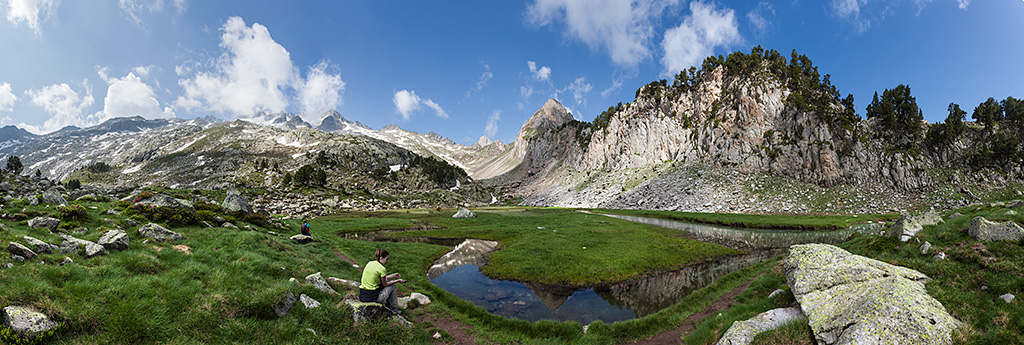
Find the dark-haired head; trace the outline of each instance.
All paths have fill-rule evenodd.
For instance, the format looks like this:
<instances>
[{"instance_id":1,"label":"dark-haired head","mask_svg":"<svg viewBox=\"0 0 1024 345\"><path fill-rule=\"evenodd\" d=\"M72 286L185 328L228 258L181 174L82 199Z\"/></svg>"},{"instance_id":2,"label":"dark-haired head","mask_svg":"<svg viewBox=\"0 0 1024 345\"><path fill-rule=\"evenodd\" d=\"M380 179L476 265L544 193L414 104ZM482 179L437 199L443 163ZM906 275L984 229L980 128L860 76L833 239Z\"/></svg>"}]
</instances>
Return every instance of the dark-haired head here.
<instances>
[{"instance_id":1,"label":"dark-haired head","mask_svg":"<svg viewBox=\"0 0 1024 345\"><path fill-rule=\"evenodd\" d=\"M377 249L375 252L375 258L378 260L382 259L380 258L385 258L389 256L389 254L387 250L381 249Z\"/></svg>"}]
</instances>

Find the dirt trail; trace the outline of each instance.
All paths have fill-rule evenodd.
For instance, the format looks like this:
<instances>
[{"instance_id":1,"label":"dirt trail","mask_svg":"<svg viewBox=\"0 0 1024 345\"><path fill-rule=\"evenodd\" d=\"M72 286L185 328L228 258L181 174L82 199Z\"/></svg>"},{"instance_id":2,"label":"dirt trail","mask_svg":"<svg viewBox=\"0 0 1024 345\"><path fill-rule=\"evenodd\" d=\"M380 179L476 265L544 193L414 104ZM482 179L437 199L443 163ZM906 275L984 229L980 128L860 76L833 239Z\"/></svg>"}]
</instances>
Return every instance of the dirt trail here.
<instances>
[{"instance_id":1,"label":"dirt trail","mask_svg":"<svg viewBox=\"0 0 1024 345\"><path fill-rule=\"evenodd\" d=\"M428 322L434 325L432 327L440 328L449 334L453 339L447 343L439 340L435 340L435 344L457 344L461 345L466 344L478 344L467 330L473 327L465 324L459 321L455 320L448 316L435 313L422 314L419 321Z\"/></svg>"}]
</instances>

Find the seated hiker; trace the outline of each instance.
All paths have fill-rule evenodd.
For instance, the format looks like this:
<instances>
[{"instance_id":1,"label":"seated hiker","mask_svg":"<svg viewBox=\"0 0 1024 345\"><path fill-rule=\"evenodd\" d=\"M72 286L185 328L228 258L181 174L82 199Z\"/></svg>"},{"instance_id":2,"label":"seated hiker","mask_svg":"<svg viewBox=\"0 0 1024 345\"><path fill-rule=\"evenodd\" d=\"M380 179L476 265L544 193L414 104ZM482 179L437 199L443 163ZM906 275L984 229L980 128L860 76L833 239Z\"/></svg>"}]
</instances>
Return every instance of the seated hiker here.
<instances>
[{"instance_id":1,"label":"seated hiker","mask_svg":"<svg viewBox=\"0 0 1024 345\"><path fill-rule=\"evenodd\" d=\"M310 236L310 231L308 221L304 218L302 224L300 227L300 233L303 235Z\"/></svg>"},{"instance_id":2,"label":"seated hiker","mask_svg":"<svg viewBox=\"0 0 1024 345\"><path fill-rule=\"evenodd\" d=\"M375 260L366 264L363 273L361 281L359 299L362 302L375 302L384 304L389 310L397 314L400 313L396 305L397 301L397 283L403 283L407 281L401 278L401 274L397 273L388 275L384 266L388 263L389 257L389 253L385 250L381 249L377 249L375 253Z\"/></svg>"}]
</instances>

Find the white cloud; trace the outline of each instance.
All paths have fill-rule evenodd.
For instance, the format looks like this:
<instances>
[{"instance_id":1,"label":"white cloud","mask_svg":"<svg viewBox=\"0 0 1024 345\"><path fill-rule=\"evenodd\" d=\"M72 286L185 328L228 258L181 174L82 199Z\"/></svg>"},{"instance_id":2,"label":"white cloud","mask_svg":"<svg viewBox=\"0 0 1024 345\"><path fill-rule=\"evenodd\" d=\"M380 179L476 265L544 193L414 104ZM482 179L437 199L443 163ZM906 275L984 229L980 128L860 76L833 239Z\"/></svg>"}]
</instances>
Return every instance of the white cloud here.
<instances>
[{"instance_id":1,"label":"white cloud","mask_svg":"<svg viewBox=\"0 0 1024 345\"><path fill-rule=\"evenodd\" d=\"M774 7L768 1L761 1L756 8L747 13L746 17L754 27L756 27L760 32L764 32L771 27L772 23L771 17L772 19L776 14Z\"/></svg>"},{"instance_id":2,"label":"white cloud","mask_svg":"<svg viewBox=\"0 0 1024 345\"><path fill-rule=\"evenodd\" d=\"M54 115L39 126L19 124L24 128L38 134L51 132L70 125L80 126L84 124L82 115L83 109L93 104L94 100L88 82L82 81L87 95L81 96L66 83L49 85L37 91L29 89L24 94L32 99L32 103L43 108L47 112Z\"/></svg>"},{"instance_id":3,"label":"white cloud","mask_svg":"<svg viewBox=\"0 0 1024 345\"><path fill-rule=\"evenodd\" d=\"M730 9L719 10L712 4L696 1L690 3L691 16L687 17L679 26L666 31L662 45L665 54L661 61L666 69L666 74L672 74L698 64L707 56L712 55L716 47L723 47L740 42L742 39L739 33L734 11Z\"/></svg>"},{"instance_id":4,"label":"white cloud","mask_svg":"<svg viewBox=\"0 0 1024 345\"><path fill-rule=\"evenodd\" d=\"M498 127L498 121L500 120L501 110L496 110L489 116L484 130L484 134L493 139L497 133Z\"/></svg>"},{"instance_id":5,"label":"white cloud","mask_svg":"<svg viewBox=\"0 0 1024 345\"><path fill-rule=\"evenodd\" d=\"M140 16L140 15L146 12L151 14L163 11L164 4L164 0L119 0L119 4L121 8L133 23L138 26L143 26L143 21Z\"/></svg>"},{"instance_id":6,"label":"white cloud","mask_svg":"<svg viewBox=\"0 0 1024 345\"><path fill-rule=\"evenodd\" d=\"M959 8L966 11L971 2L971 0L956 0L957 3Z\"/></svg>"},{"instance_id":7,"label":"white cloud","mask_svg":"<svg viewBox=\"0 0 1024 345\"><path fill-rule=\"evenodd\" d=\"M322 111L335 109L342 102L341 93L344 91L345 85L339 74L332 74L327 71L331 67L326 60L321 60L318 64L310 68L308 72L305 80L298 89L298 98L303 107L303 118L308 122L314 123L320 120L319 115Z\"/></svg>"},{"instance_id":8,"label":"white cloud","mask_svg":"<svg viewBox=\"0 0 1024 345\"><path fill-rule=\"evenodd\" d=\"M59 0L8 0L7 20L16 26L23 22L39 36L40 34L40 23L46 21L59 5Z\"/></svg>"},{"instance_id":9,"label":"white cloud","mask_svg":"<svg viewBox=\"0 0 1024 345\"><path fill-rule=\"evenodd\" d=\"M565 89L561 90L562 92L567 91L571 92L573 96L574 101L578 104L586 105L586 95L590 93L593 89L593 85L586 82L585 77L580 77L575 79L573 83L569 84Z\"/></svg>"},{"instance_id":10,"label":"white cloud","mask_svg":"<svg viewBox=\"0 0 1024 345\"><path fill-rule=\"evenodd\" d=\"M289 103L283 89L297 83L297 70L290 58L290 53L282 46L272 39L267 28L259 23L254 23L249 28L241 17L230 17L221 28L222 33L220 46L226 50L214 64L215 72L197 72L194 78L178 80L185 93L176 102L177 106L190 110L202 104L206 105L208 109L222 114L230 113L238 117L249 116L260 110L275 112L284 111ZM178 73L188 73L193 68L175 68Z\"/></svg>"},{"instance_id":11,"label":"white cloud","mask_svg":"<svg viewBox=\"0 0 1024 345\"><path fill-rule=\"evenodd\" d=\"M534 79L541 80L550 80L550 75L552 71L549 66L543 66L538 68L536 63L533 61L528 61L528 66L532 75Z\"/></svg>"},{"instance_id":12,"label":"white cloud","mask_svg":"<svg viewBox=\"0 0 1024 345\"><path fill-rule=\"evenodd\" d=\"M612 92L619 89L623 86L623 82L620 79L616 78L616 79L612 81L612 83L609 88L606 89L601 92L601 96L604 98L608 98Z\"/></svg>"},{"instance_id":13,"label":"white cloud","mask_svg":"<svg viewBox=\"0 0 1024 345\"><path fill-rule=\"evenodd\" d=\"M121 78L112 78L107 75L107 69L103 68L98 71L99 76L108 83L107 93L104 99L104 109L88 117L83 124L90 125L99 124L111 118L122 117L141 116L148 119L167 118L175 118L175 113L169 108L161 108L159 102L156 98L154 90L133 72Z\"/></svg>"},{"instance_id":14,"label":"white cloud","mask_svg":"<svg viewBox=\"0 0 1024 345\"><path fill-rule=\"evenodd\" d=\"M481 73L477 84L468 91L466 93L465 97L470 97L472 93L478 92L482 90L493 77L493 72L492 74L489 64L483 63L485 71Z\"/></svg>"},{"instance_id":15,"label":"white cloud","mask_svg":"<svg viewBox=\"0 0 1024 345\"><path fill-rule=\"evenodd\" d=\"M557 21L565 21L567 36L581 40L593 49L607 49L614 63L620 65L633 66L652 55L649 48L654 32L654 25L657 18L665 8L677 5L679 0L535 0L527 9L527 21L533 25L542 26L550 25Z\"/></svg>"},{"instance_id":16,"label":"white cloud","mask_svg":"<svg viewBox=\"0 0 1024 345\"><path fill-rule=\"evenodd\" d=\"M438 104L429 99L423 99L416 95L414 91L404 90L399 90L392 98L398 112L402 115L405 120L410 120L413 112L417 111L424 105L434 110L437 116L441 118L447 119L448 115Z\"/></svg>"},{"instance_id":17,"label":"white cloud","mask_svg":"<svg viewBox=\"0 0 1024 345\"><path fill-rule=\"evenodd\" d=\"M0 111L12 112L14 104L17 99L17 97L13 94L11 85L5 81L3 84L0 84Z\"/></svg>"},{"instance_id":18,"label":"white cloud","mask_svg":"<svg viewBox=\"0 0 1024 345\"><path fill-rule=\"evenodd\" d=\"M132 70L135 74L141 78L145 78L148 77L154 67L154 65L151 65L147 66L138 66L132 69Z\"/></svg>"}]
</instances>

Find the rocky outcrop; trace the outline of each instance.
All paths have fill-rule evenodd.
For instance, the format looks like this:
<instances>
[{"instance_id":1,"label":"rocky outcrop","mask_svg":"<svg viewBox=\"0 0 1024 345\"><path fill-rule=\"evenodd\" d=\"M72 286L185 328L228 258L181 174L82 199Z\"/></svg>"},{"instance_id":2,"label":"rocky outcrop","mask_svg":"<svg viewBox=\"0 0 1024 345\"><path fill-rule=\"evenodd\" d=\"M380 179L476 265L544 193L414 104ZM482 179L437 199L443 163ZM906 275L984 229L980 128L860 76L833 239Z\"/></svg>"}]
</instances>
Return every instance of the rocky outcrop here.
<instances>
[{"instance_id":1,"label":"rocky outcrop","mask_svg":"<svg viewBox=\"0 0 1024 345\"><path fill-rule=\"evenodd\" d=\"M797 307L773 309L760 314L748 320L734 322L722 337L717 344L720 345L746 345L751 343L756 335L779 327L800 318L804 316L802 311Z\"/></svg>"},{"instance_id":2,"label":"rocky outcrop","mask_svg":"<svg viewBox=\"0 0 1024 345\"><path fill-rule=\"evenodd\" d=\"M1024 237L1024 228L1012 221L1000 222L992 222L980 216L973 218L968 228L968 235L984 242L1003 240L1020 242Z\"/></svg>"},{"instance_id":3,"label":"rocky outcrop","mask_svg":"<svg viewBox=\"0 0 1024 345\"><path fill-rule=\"evenodd\" d=\"M2 309L4 325L12 330L14 334L23 339L33 340L39 335L56 328L58 324L47 316L30 308L18 306L8 306Z\"/></svg>"},{"instance_id":4,"label":"rocky outcrop","mask_svg":"<svg viewBox=\"0 0 1024 345\"><path fill-rule=\"evenodd\" d=\"M98 244L109 250L114 250L121 251L129 249L129 238L123 230L109 230L99 239Z\"/></svg>"},{"instance_id":5,"label":"rocky outcrop","mask_svg":"<svg viewBox=\"0 0 1024 345\"><path fill-rule=\"evenodd\" d=\"M914 270L851 254L835 246L819 244L793 245L783 263L786 278L819 344L853 344L876 343L911 344L951 344L951 333L962 324L946 312L943 305L927 294L923 284L930 278Z\"/></svg>"},{"instance_id":6,"label":"rocky outcrop","mask_svg":"<svg viewBox=\"0 0 1024 345\"><path fill-rule=\"evenodd\" d=\"M472 218L476 217L475 213L465 208L461 208L458 212L451 217L454 218Z\"/></svg>"},{"instance_id":7,"label":"rocky outcrop","mask_svg":"<svg viewBox=\"0 0 1024 345\"><path fill-rule=\"evenodd\" d=\"M226 196L222 204L222 205L226 211L247 214L253 213L253 210L247 199L243 196L237 191L229 191Z\"/></svg>"},{"instance_id":8,"label":"rocky outcrop","mask_svg":"<svg viewBox=\"0 0 1024 345\"><path fill-rule=\"evenodd\" d=\"M60 220L55 218L49 217L37 217L28 221L28 226L32 228L39 229L46 229L52 232L57 229L61 222Z\"/></svg>"},{"instance_id":9,"label":"rocky outcrop","mask_svg":"<svg viewBox=\"0 0 1024 345\"><path fill-rule=\"evenodd\" d=\"M154 239L162 242L183 240L185 238L179 234L154 223L149 223L139 228L138 232L140 236Z\"/></svg>"}]
</instances>

